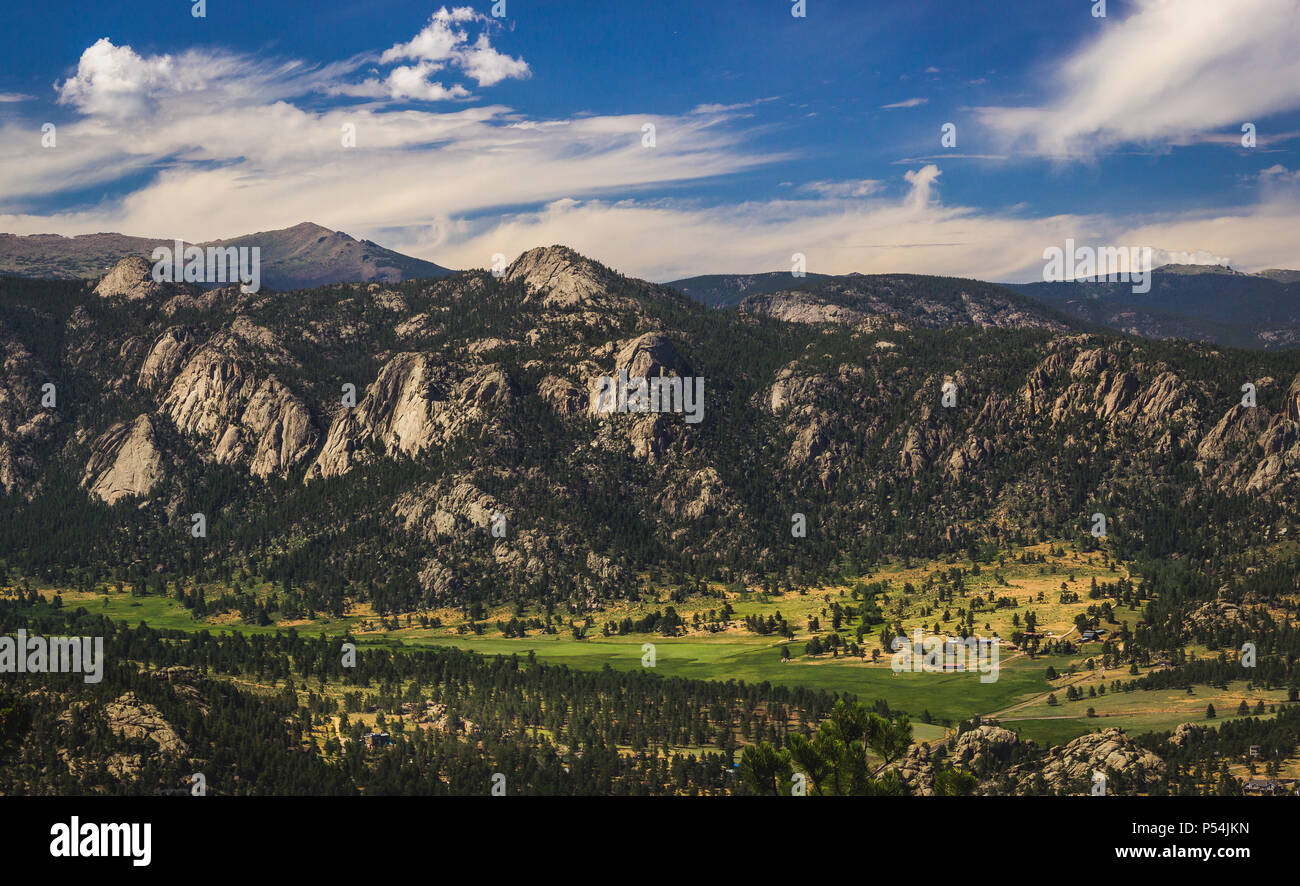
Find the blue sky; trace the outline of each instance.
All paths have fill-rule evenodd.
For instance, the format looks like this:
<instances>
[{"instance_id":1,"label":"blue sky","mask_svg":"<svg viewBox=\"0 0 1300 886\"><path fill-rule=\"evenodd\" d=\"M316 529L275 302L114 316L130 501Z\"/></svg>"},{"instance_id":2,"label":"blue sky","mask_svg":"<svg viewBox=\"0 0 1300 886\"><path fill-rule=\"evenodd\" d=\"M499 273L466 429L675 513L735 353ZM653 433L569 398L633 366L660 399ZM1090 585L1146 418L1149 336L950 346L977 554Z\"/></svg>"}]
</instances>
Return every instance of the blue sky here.
<instances>
[{"instance_id":1,"label":"blue sky","mask_svg":"<svg viewBox=\"0 0 1300 886\"><path fill-rule=\"evenodd\" d=\"M492 18L493 4L208 2L202 19L182 0L153 3L50 4L6 11L0 93L0 231L74 234L103 230L201 240L313 221L454 267L484 266L540 243L563 242L629 273L657 280L700 273L786 269L794 252L807 254L809 271L929 271L1004 280L1035 278L1045 249L1070 238L1099 245L1149 246L1167 260L1230 262L1239 267L1300 266L1295 224L1300 218L1300 0L1108 0L1105 17L1094 16L1095 0L857 3L806 0L806 17L791 16L792 2L505 2L505 17ZM946 122L956 125L956 147L939 143ZM1242 146L1242 126L1255 125L1256 145ZM55 144L41 145L45 123L55 125ZM646 123L655 126L653 147L642 141Z\"/></svg>"}]
</instances>

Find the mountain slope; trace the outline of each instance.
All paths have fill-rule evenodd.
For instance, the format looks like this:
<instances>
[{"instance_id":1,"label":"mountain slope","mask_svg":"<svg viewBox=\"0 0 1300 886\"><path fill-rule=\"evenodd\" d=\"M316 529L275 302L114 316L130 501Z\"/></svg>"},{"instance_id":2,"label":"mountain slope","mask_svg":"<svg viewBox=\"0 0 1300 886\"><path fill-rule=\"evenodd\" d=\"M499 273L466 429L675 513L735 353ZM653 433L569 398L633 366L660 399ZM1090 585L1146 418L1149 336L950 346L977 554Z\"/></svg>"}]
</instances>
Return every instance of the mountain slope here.
<instances>
[{"instance_id":1,"label":"mountain slope","mask_svg":"<svg viewBox=\"0 0 1300 886\"><path fill-rule=\"evenodd\" d=\"M1131 283L1085 280L1057 283L1008 284L1012 288L1083 320L1149 338L1182 338L1250 348L1279 348L1300 346L1300 272L1277 270L1248 275L1230 269L1171 265L1153 270L1150 293L1133 293Z\"/></svg>"},{"instance_id":2,"label":"mountain slope","mask_svg":"<svg viewBox=\"0 0 1300 886\"><path fill-rule=\"evenodd\" d=\"M804 278L795 278L787 271L750 274L729 274L703 275L671 281L664 284L680 291L708 307L729 307L738 304L748 296L778 291L812 281L828 279L827 275L809 274Z\"/></svg>"},{"instance_id":3,"label":"mountain slope","mask_svg":"<svg viewBox=\"0 0 1300 886\"><path fill-rule=\"evenodd\" d=\"M830 277L803 283L800 287L747 296L739 305L741 312L762 314L789 321L807 323L833 322L869 331L900 323L921 328L946 328L967 325L983 328L1043 329L1061 333L1077 326L1069 318L1031 299L997 285L974 280L916 275L853 275Z\"/></svg>"},{"instance_id":4,"label":"mountain slope","mask_svg":"<svg viewBox=\"0 0 1300 886\"><path fill-rule=\"evenodd\" d=\"M1087 521L1098 509L1109 515L1117 555L1238 558L1291 525L1285 507L1300 487L1300 354L1226 351L1182 342L1132 342L1107 333L1080 333L998 286L943 278L897 276L814 282L814 292L761 295L738 312L708 310L669 288L626 278L562 246L527 251L498 279L482 271L390 285L345 285L275 294L129 284L127 268L100 294L72 282L0 279L0 345L6 353L0 395L0 556L36 569L55 563L105 569L125 543L150 567L171 575L255 562L258 573L308 589L316 611L336 611L347 598L371 603L379 614L435 604L501 603L515 596L591 610L638 591L635 576L652 567L722 579L764 575L814 578L846 561L868 565L885 556L944 556L985 544L1063 534L1088 543ZM594 408L600 377L632 375L704 378L703 420L696 425L675 412L602 414ZM802 317L812 298L857 315L843 320ZM202 545L179 544L195 512L206 514L208 534ZM39 402L45 378L60 391L57 408ZM1258 407L1241 407L1242 383L1257 386ZM807 537L791 538L791 514L807 516Z\"/></svg>"},{"instance_id":5,"label":"mountain slope","mask_svg":"<svg viewBox=\"0 0 1300 886\"><path fill-rule=\"evenodd\" d=\"M306 221L290 228L195 244L199 246L260 247L262 284L279 291L343 282L395 282L406 279L443 277L452 272L441 266L389 250L370 241L360 240ZM105 233L75 236L0 234L0 274L50 279L95 278L102 276L119 260L132 255L149 257L156 246L174 247L174 241Z\"/></svg>"}]
</instances>

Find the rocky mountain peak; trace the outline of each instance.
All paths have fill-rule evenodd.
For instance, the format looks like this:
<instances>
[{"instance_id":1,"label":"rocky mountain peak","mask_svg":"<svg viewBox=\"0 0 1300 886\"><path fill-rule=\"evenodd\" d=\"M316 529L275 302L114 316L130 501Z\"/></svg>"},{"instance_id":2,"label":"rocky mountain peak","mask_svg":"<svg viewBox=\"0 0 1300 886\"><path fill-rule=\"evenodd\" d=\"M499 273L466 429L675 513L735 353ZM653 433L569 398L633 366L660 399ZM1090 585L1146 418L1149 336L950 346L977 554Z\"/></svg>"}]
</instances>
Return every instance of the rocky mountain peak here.
<instances>
[{"instance_id":1,"label":"rocky mountain peak","mask_svg":"<svg viewBox=\"0 0 1300 886\"><path fill-rule=\"evenodd\" d=\"M510 281L521 280L530 293L544 293L543 303L549 306L569 307L588 301L602 293L614 275L607 269L566 246L554 245L547 247L536 247L521 254L506 270L505 279Z\"/></svg>"},{"instance_id":2,"label":"rocky mountain peak","mask_svg":"<svg viewBox=\"0 0 1300 886\"><path fill-rule=\"evenodd\" d=\"M101 298L114 298L118 297L133 301L151 297L165 291L164 284L154 281L152 274L153 264L143 256L133 255L121 259L114 266L100 281L93 292Z\"/></svg>"}]
</instances>

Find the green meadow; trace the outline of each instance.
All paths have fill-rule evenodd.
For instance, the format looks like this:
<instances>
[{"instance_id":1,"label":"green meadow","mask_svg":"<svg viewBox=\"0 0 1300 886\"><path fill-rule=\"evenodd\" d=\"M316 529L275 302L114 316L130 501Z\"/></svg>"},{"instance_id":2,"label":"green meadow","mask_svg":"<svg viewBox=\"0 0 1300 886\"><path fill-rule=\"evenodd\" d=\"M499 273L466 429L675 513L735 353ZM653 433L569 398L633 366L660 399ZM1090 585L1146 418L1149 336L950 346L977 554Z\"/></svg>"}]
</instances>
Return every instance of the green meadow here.
<instances>
[{"instance_id":1,"label":"green meadow","mask_svg":"<svg viewBox=\"0 0 1300 886\"><path fill-rule=\"evenodd\" d=\"M642 669L643 644L653 643L656 674L706 680L761 682L854 694L867 702L882 697L893 707L908 712L916 723L927 710L934 719L956 721L978 714L988 714L1050 691L1044 672L1049 663L1063 669L1066 659L1017 657L1001 668L997 682L981 683L977 672L957 674L893 673L885 655L876 666L851 657L802 659L803 641L790 643L795 659L781 662L780 643L769 637L732 633L698 637L668 638L651 634L577 640L557 635L538 634L519 639L496 636L459 635L413 628L395 631L354 634L359 645L398 648L449 646L489 655L534 655L540 660L588 670L610 667L625 670ZM80 605L119 621L185 631L268 633L287 630L285 625L258 626L236 622L195 621L188 610L171 598L65 594L65 605ZM367 619L359 615L341 618L317 619L292 625L302 634L341 636Z\"/></svg>"},{"instance_id":2,"label":"green meadow","mask_svg":"<svg viewBox=\"0 0 1300 886\"><path fill-rule=\"evenodd\" d=\"M616 603L593 615L583 638L572 620L520 637L505 637L500 626L513 615L506 606L482 614L476 623L454 608L386 621L361 604L341 618L320 618L258 626L230 614L197 621L174 597L62 592L65 606L82 606L121 622L190 631L271 633L292 628L304 634L352 635L361 646L401 649L446 645L487 655L516 655L587 670L644 668L645 644L654 644L654 672L669 677L771 684L851 694L868 703L879 698L911 716L919 739L942 738L944 727L975 716L992 717L1040 742L1058 744L1099 728L1119 726L1133 732L1171 729L1182 722L1202 720L1206 704L1213 702L1223 719L1233 716L1243 696L1254 705L1262 696L1233 686L1225 693L1197 686L1196 695L1150 692L1114 693L1068 702L1065 695L1069 683L1085 693L1107 679L1091 669L1098 646L1085 646L1071 656L1030 655L1013 647L1003 648L997 682L981 683L979 673L895 673L874 629L863 639L864 655L805 655L809 639L830 629L828 609L854 603L853 582L778 594L710 585L708 594L688 596L673 606L686 623L696 626L679 637L647 633L607 634L600 626L641 619L669 605L663 588L651 588L647 579L641 599ZM1113 581L1127 570L1101 556L1044 544L1028 549L1041 556L1036 562L1007 562L965 575L967 587L960 598L940 599L935 579L951 566L940 562L883 567L861 581L885 581L889 590L877 598L883 613L909 631L950 623L948 610L996 597L1012 597L1011 607L981 606L978 620L982 635L1010 636L1031 612L1049 636L1066 637L1075 631L1074 618L1095 602L1087 597L1092 581ZM765 617L780 612L795 631L795 639L753 633L742 626L746 615ZM734 612L726 629L718 630L716 614L726 600ZM1118 607L1117 618L1136 621L1137 609ZM259 597L276 591L263 583L252 590ZM1062 676L1048 682L1049 665ZM1128 673L1112 672L1110 679L1129 679ZM45 586L43 594L60 593L60 589ZM782 646L789 648L790 660L782 660ZM210 599L221 589L208 588ZM1284 700L1268 696L1266 704Z\"/></svg>"}]
</instances>

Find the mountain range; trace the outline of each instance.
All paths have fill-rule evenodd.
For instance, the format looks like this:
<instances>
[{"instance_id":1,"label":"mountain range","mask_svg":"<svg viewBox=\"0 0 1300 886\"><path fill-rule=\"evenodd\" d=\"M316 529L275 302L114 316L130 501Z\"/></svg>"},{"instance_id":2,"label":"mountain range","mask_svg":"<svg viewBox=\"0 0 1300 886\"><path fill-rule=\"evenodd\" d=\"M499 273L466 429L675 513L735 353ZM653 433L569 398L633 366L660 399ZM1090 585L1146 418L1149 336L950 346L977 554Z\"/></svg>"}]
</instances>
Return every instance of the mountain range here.
<instances>
[{"instance_id":1,"label":"mountain range","mask_svg":"<svg viewBox=\"0 0 1300 886\"><path fill-rule=\"evenodd\" d=\"M452 272L448 269L309 222L305 222L289 228L194 244L200 247L260 247L262 284L279 291L342 282L395 282L408 279L442 277ZM26 235L0 234L0 274L49 279L97 279L109 271L120 259L130 256L149 257L156 246L174 247L174 240L132 236L115 233L99 233L69 237L48 234Z\"/></svg>"},{"instance_id":2,"label":"mountain range","mask_svg":"<svg viewBox=\"0 0 1300 886\"><path fill-rule=\"evenodd\" d=\"M124 258L93 290L81 282L0 278L0 481L9 497L7 541L30 557L103 557L126 537L163 570L181 570L189 557L171 542L180 521L205 512L212 538L196 565L251 555L272 573L311 576L344 595L386 594L389 607L516 594L561 598L583 607L628 591L636 571L668 560L692 572L815 573L844 556L866 562L887 553L936 556L988 540L1066 532L1100 507L1110 507L1131 554L1173 543L1163 529L1226 497L1246 511L1215 530L1214 546L1248 531L1267 539L1300 477L1300 352L1245 352L1195 342L1134 340L1084 324L1003 286L953 278L893 275L814 280L805 291L751 295L734 311L708 310L672 288L628 278L563 246L524 252L500 278L478 270L436 279L252 294L154 282L140 257ZM691 424L668 412L603 416L595 405L600 378L704 377L704 422ZM796 511L820 529L791 546L788 523ZM496 512L510 520L508 542L481 531ZM377 580L370 551L378 538L388 552ZM1241 388L1250 383L1259 406L1243 409ZM57 389L57 406L42 405L46 383Z\"/></svg>"},{"instance_id":3,"label":"mountain range","mask_svg":"<svg viewBox=\"0 0 1300 886\"><path fill-rule=\"evenodd\" d=\"M1235 347L1268 349L1300 346L1300 271L1275 269L1249 274L1214 266L1168 265L1153 270L1151 291L1136 295L1129 283L1083 280L1055 283L1002 284L1005 288L1020 293L1090 326L1111 328L1127 334L1156 339L1177 338L1211 342ZM796 293L783 299L802 298L817 300L827 281L842 281L844 288L871 286L870 280L884 281L887 276L850 274L837 277L814 274L795 279L788 271L753 274L707 275L675 280L668 284L710 307L733 307L767 294Z\"/></svg>"},{"instance_id":4,"label":"mountain range","mask_svg":"<svg viewBox=\"0 0 1300 886\"><path fill-rule=\"evenodd\" d=\"M502 701L503 680L546 680L557 712L573 699L623 709L637 691L691 693L691 730L658 713L646 721L664 741L730 750L754 702L792 704L814 724L835 700L797 685L850 666L843 689L879 694L874 709L892 715L892 703L929 724L932 705L951 720L1000 710L1037 695L1049 709L1102 666L1101 697L1149 690L1200 690L1251 681L1295 699L1296 532L1300 496L1300 350L1243 350L1195 341L1141 339L1096 326L996 283L921 275L850 275L749 294L732 309L711 309L673 288L624 276L562 245L518 255L500 276L482 271L250 293L152 280L151 263L137 253L95 281L0 277L0 574L15 588L0 604L5 621L47 631L110 633L119 663L102 686L16 697L51 748L93 747L117 791L155 779L149 766L206 772L191 760L242 748L238 767L221 766L213 783L239 790L233 775L260 764L250 742L288 747L297 760L275 767L271 788L312 793L340 775L340 744L371 746L364 708L437 735L446 761L508 749L478 742L478 724L510 742L542 722L535 688ZM1210 791L1173 771L1195 753L1218 762L1245 751L1236 744L1292 742L1295 705L1230 746L1172 714L1178 733L1143 738L1082 724L1044 750L993 724L965 722L942 745L910 744L893 790L935 794L948 765L966 766L979 793L1087 792L1086 778L1103 765L1118 792ZM1008 659L1007 687L906 682L866 662L923 617L927 631L987 634L993 621L1024 652ZM749 678L698 684L608 670L584 678L530 662L534 651L642 652L650 638L666 662L716 634ZM703 380L702 421L675 411L602 410L605 379ZM622 716L585 708L549 722L565 748L545 749L559 780L563 755L640 740L613 725L601 737L572 737ZM38 765L40 742L8 719L0 737L24 754L9 789L90 777ZM483 641L503 658L384 646ZM460 792L476 790L457 764L425 762L419 769ZM116 735L149 722L158 752L134 757ZM66 710L104 718L96 741L68 731ZM1234 656L1213 653L1255 643L1260 674L1245 677ZM239 675L266 688L228 700L226 683L203 673ZM360 669L336 668L340 641L364 640ZM1085 647L1104 623L1123 641ZM345 687L352 701L304 700Z\"/></svg>"},{"instance_id":5,"label":"mountain range","mask_svg":"<svg viewBox=\"0 0 1300 886\"><path fill-rule=\"evenodd\" d=\"M1056 323L1072 318L1083 323L1078 328L1104 327L1147 338L1178 338L1246 348L1270 349L1300 346L1300 270L1272 269L1249 275L1224 266L1168 265L1154 269L1149 293L1133 294L1131 284L1090 280L1047 283L979 284L987 294L1002 289L1001 299L1025 309L1012 292L1049 307ZM261 247L263 285L282 291L346 282L390 282L447 276L451 270L306 221L290 228L195 244L199 246ZM815 274L793 277L789 271L746 274L712 274L674 280L664 284L709 307L798 313L805 317L827 316L833 305L853 314L852 301L869 293L884 298L910 275ZM0 274L49 279L99 279L126 256L149 256L156 246L172 246L174 241L109 233L74 236L0 234ZM903 286L900 298L916 296Z\"/></svg>"},{"instance_id":6,"label":"mountain range","mask_svg":"<svg viewBox=\"0 0 1300 886\"><path fill-rule=\"evenodd\" d=\"M1134 294L1131 284L1091 280L1051 283L1008 284L1012 289L1038 299L1083 320L1149 338L1183 338L1249 348L1285 348L1300 345L1300 271L1275 269L1248 274L1223 266L1169 265L1153 269L1150 292Z\"/></svg>"}]
</instances>

